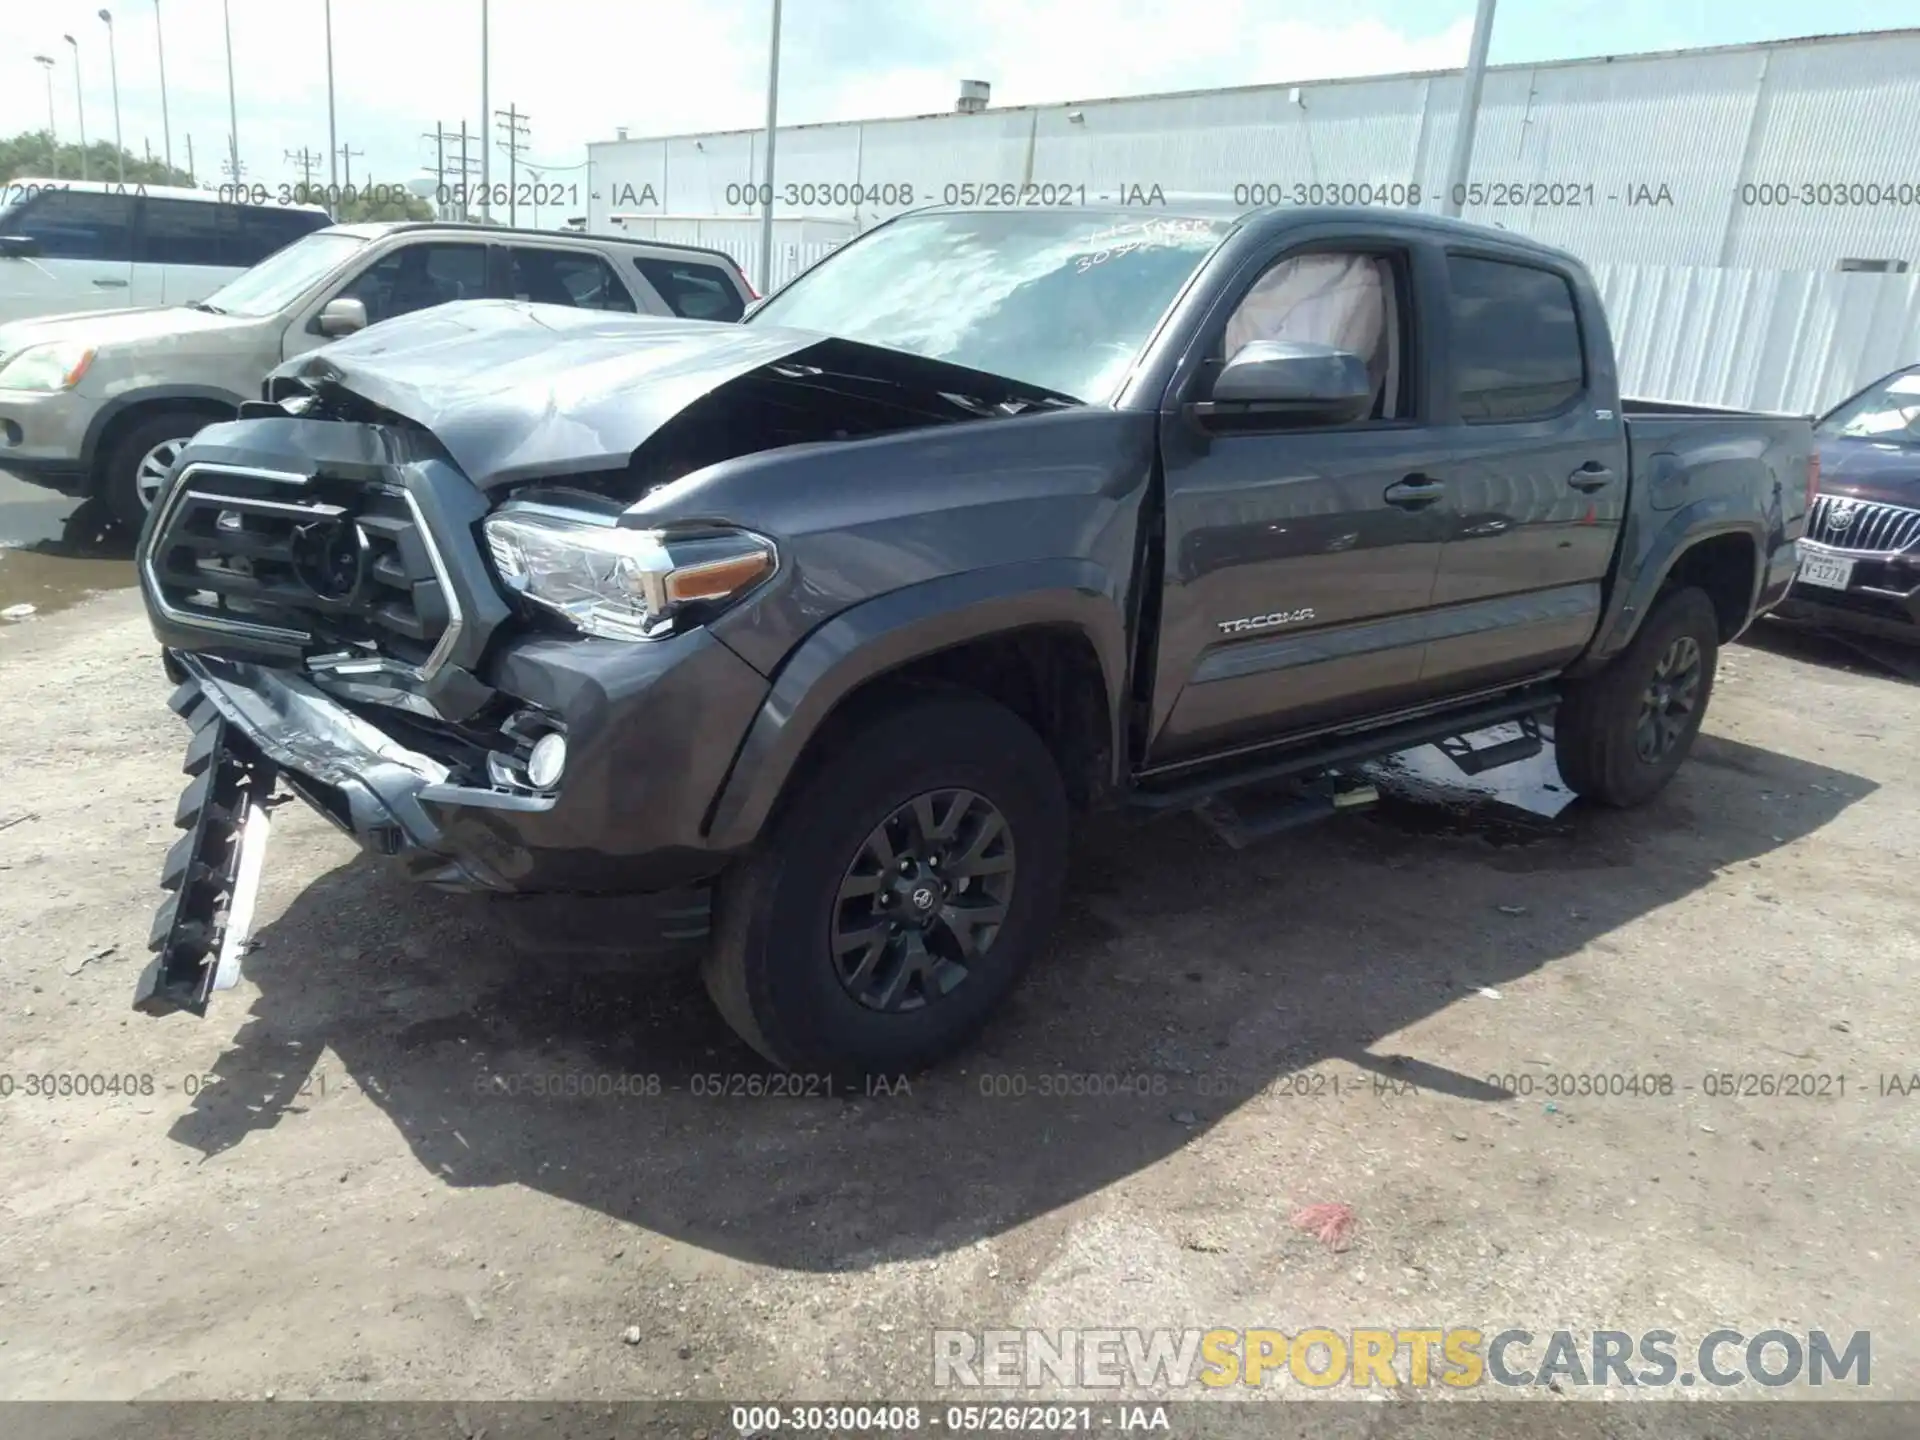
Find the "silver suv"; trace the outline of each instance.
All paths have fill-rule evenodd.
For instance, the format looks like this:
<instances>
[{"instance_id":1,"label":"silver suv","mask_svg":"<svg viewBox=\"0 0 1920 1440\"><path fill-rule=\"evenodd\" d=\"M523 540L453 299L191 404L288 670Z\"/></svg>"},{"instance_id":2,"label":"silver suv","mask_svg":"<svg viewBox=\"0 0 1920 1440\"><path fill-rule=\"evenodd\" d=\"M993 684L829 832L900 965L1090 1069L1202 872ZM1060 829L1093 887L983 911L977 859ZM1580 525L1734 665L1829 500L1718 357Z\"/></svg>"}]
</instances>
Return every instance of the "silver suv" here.
<instances>
[{"instance_id":1,"label":"silver suv","mask_svg":"<svg viewBox=\"0 0 1920 1440\"><path fill-rule=\"evenodd\" d=\"M285 360L383 320L456 299L500 298L573 307L731 322L757 297L733 260L720 251L610 237L422 222L339 225L315 232L277 252L201 300L188 305L49 316L0 326L0 469L69 495L100 495L122 521L138 526L184 443L205 425L233 417L243 401L258 397L265 373Z\"/></svg>"}]
</instances>

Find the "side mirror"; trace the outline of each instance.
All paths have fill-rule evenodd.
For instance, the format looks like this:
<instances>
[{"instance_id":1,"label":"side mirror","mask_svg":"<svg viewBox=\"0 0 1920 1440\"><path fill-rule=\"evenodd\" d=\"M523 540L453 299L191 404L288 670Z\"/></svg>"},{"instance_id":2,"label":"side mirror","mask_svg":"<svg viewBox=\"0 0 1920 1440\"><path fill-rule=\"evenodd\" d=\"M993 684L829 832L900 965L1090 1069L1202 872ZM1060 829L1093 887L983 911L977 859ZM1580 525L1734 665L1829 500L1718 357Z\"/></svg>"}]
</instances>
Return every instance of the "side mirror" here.
<instances>
[{"instance_id":1,"label":"side mirror","mask_svg":"<svg viewBox=\"0 0 1920 1440\"><path fill-rule=\"evenodd\" d=\"M1240 348L1217 374L1209 399L1190 407L1202 424L1242 418L1266 418L1282 425L1338 425L1362 419L1371 411L1375 389L1365 362L1357 355L1328 345L1297 341L1253 341Z\"/></svg>"},{"instance_id":2,"label":"side mirror","mask_svg":"<svg viewBox=\"0 0 1920 1440\"><path fill-rule=\"evenodd\" d=\"M365 303L357 298L337 297L327 302L318 315L315 323L319 333L331 337L350 335L366 328L369 323Z\"/></svg>"},{"instance_id":3,"label":"side mirror","mask_svg":"<svg viewBox=\"0 0 1920 1440\"><path fill-rule=\"evenodd\" d=\"M17 235L0 236L0 258L27 258L40 252L40 242L33 237Z\"/></svg>"}]
</instances>

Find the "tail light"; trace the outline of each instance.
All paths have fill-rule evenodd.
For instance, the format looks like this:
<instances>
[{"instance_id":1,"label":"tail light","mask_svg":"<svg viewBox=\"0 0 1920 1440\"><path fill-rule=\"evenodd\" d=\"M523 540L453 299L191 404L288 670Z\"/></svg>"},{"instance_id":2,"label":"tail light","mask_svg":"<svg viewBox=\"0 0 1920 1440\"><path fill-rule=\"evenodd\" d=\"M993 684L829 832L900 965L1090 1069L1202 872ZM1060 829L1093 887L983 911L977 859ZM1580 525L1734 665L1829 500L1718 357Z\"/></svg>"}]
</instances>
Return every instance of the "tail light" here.
<instances>
[{"instance_id":1,"label":"tail light","mask_svg":"<svg viewBox=\"0 0 1920 1440\"><path fill-rule=\"evenodd\" d=\"M751 300L756 301L762 298L743 270L736 267L736 271Z\"/></svg>"},{"instance_id":2,"label":"tail light","mask_svg":"<svg viewBox=\"0 0 1920 1440\"><path fill-rule=\"evenodd\" d=\"M1809 454L1807 470L1806 508L1810 511L1819 488L1820 474L1820 460L1817 450Z\"/></svg>"}]
</instances>

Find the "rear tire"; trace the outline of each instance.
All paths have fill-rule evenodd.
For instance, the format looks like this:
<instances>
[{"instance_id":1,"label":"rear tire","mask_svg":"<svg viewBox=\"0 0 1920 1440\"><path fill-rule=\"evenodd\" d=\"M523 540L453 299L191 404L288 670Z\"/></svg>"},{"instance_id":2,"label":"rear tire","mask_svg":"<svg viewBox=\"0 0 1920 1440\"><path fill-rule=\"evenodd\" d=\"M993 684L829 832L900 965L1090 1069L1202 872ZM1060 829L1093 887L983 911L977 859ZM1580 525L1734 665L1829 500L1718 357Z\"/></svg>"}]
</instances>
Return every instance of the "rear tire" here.
<instances>
[{"instance_id":1,"label":"rear tire","mask_svg":"<svg viewBox=\"0 0 1920 1440\"><path fill-rule=\"evenodd\" d=\"M1598 674L1568 684L1555 724L1557 764L1565 783L1579 796L1611 807L1626 808L1646 803L1665 786L1686 757L1698 733L1712 691L1719 643L1719 620L1712 603L1701 589L1675 589L1657 602L1629 646Z\"/></svg>"},{"instance_id":2,"label":"rear tire","mask_svg":"<svg viewBox=\"0 0 1920 1440\"><path fill-rule=\"evenodd\" d=\"M137 421L115 441L103 459L98 491L116 519L136 532L141 528L165 470L170 468L179 451L200 429L215 422L206 412L188 411L163 411Z\"/></svg>"},{"instance_id":3,"label":"rear tire","mask_svg":"<svg viewBox=\"0 0 1920 1440\"><path fill-rule=\"evenodd\" d=\"M710 995L735 1032L777 1066L847 1080L912 1073L936 1062L969 1040L1010 990L1051 929L1064 888L1069 809L1057 765L1035 732L1005 707L971 693L934 693L905 700L853 731L803 780L751 856L722 878L716 899L714 939L702 970Z\"/></svg>"}]
</instances>

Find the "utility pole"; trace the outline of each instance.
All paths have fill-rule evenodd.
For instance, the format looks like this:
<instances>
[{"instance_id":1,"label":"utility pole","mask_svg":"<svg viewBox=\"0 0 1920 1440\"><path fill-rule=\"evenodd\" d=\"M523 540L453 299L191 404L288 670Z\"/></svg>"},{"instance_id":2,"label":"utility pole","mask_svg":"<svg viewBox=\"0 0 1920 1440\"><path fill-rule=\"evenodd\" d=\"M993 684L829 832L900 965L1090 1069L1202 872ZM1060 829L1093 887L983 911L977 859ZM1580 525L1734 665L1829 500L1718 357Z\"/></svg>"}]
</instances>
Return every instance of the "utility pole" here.
<instances>
[{"instance_id":1,"label":"utility pole","mask_svg":"<svg viewBox=\"0 0 1920 1440\"><path fill-rule=\"evenodd\" d=\"M53 57L39 53L33 60L42 66L45 74L49 117L49 138L50 160L49 178L59 179L58 146L52 75L55 64Z\"/></svg>"},{"instance_id":2,"label":"utility pole","mask_svg":"<svg viewBox=\"0 0 1920 1440\"><path fill-rule=\"evenodd\" d=\"M485 141L485 128L491 117L489 93L489 0L480 0L481 19L480 114L481 143L480 147L482 223L491 222L490 177L490 148Z\"/></svg>"},{"instance_id":3,"label":"utility pole","mask_svg":"<svg viewBox=\"0 0 1920 1440\"><path fill-rule=\"evenodd\" d=\"M767 113L765 137L765 189L761 241L761 294L771 294L773 289L773 195L775 184L775 146L777 127L777 100L781 15L781 0L772 0L772 17L767 95Z\"/></svg>"},{"instance_id":4,"label":"utility pole","mask_svg":"<svg viewBox=\"0 0 1920 1440\"><path fill-rule=\"evenodd\" d=\"M191 138L190 133L185 135L187 159L187 169L190 185L197 185L197 179L194 162Z\"/></svg>"},{"instance_id":5,"label":"utility pole","mask_svg":"<svg viewBox=\"0 0 1920 1440\"><path fill-rule=\"evenodd\" d=\"M84 103L80 71L78 41L73 35L67 34L62 37L72 50L75 80L77 116L81 157L81 180L86 181L89 177L89 166L84 119Z\"/></svg>"},{"instance_id":6,"label":"utility pole","mask_svg":"<svg viewBox=\"0 0 1920 1440\"><path fill-rule=\"evenodd\" d=\"M235 86L229 0L223 0L223 15L229 88L230 130L230 148L229 163L234 182L237 186L242 171L237 142L237 100Z\"/></svg>"},{"instance_id":7,"label":"utility pole","mask_svg":"<svg viewBox=\"0 0 1920 1440\"><path fill-rule=\"evenodd\" d=\"M338 151L343 163L343 183L342 194L350 191L352 186L351 175L351 160L356 155L364 157L365 150L354 151L350 148L350 144L343 144Z\"/></svg>"},{"instance_id":8,"label":"utility pole","mask_svg":"<svg viewBox=\"0 0 1920 1440\"><path fill-rule=\"evenodd\" d=\"M1456 218L1460 217L1470 167L1496 0L1478 0L1459 114L1456 119L1454 141L1447 179L1443 214Z\"/></svg>"},{"instance_id":9,"label":"utility pole","mask_svg":"<svg viewBox=\"0 0 1920 1440\"><path fill-rule=\"evenodd\" d=\"M459 131L448 130L444 125L437 125L436 130L422 136L436 143L436 160L433 168L436 176L436 206L441 212L451 206L457 209L458 218L465 220L471 196L469 192L470 164L467 153L467 123L462 121ZM456 140L459 146L456 157L449 158L448 143ZM456 181L450 186L446 177L450 171L457 175Z\"/></svg>"},{"instance_id":10,"label":"utility pole","mask_svg":"<svg viewBox=\"0 0 1920 1440\"><path fill-rule=\"evenodd\" d=\"M302 204L311 201L313 174L321 157L320 154L303 145L298 151L283 151L285 159L300 169L302 175L300 193Z\"/></svg>"},{"instance_id":11,"label":"utility pole","mask_svg":"<svg viewBox=\"0 0 1920 1440\"><path fill-rule=\"evenodd\" d=\"M156 40L159 63L160 92L163 123L163 139L165 163L169 172L172 170L170 120L167 97L164 56L164 43L160 18L160 0L153 0Z\"/></svg>"},{"instance_id":12,"label":"utility pole","mask_svg":"<svg viewBox=\"0 0 1920 1440\"><path fill-rule=\"evenodd\" d=\"M111 11L103 7L98 12L98 17L106 27L110 60L111 86L114 117L117 183L124 190L124 167L125 151L122 140L117 75L117 47Z\"/></svg>"},{"instance_id":13,"label":"utility pole","mask_svg":"<svg viewBox=\"0 0 1920 1440\"><path fill-rule=\"evenodd\" d=\"M529 147L527 122L529 117L510 104L506 111L495 111L496 122L504 122L502 127L507 137L500 144L507 154L509 161L508 199L510 227L516 223L515 191L518 157Z\"/></svg>"},{"instance_id":14,"label":"utility pole","mask_svg":"<svg viewBox=\"0 0 1920 1440\"><path fill-rule=\"evenodd\" d=\"M324 9L326 44L329 144L330 185L334 194L338 194L338 175L333 170L333 157L338 144L335 128L335 111L333 53L331 18L331 0L326 0Z\"/></svg>"}]
</instances>

